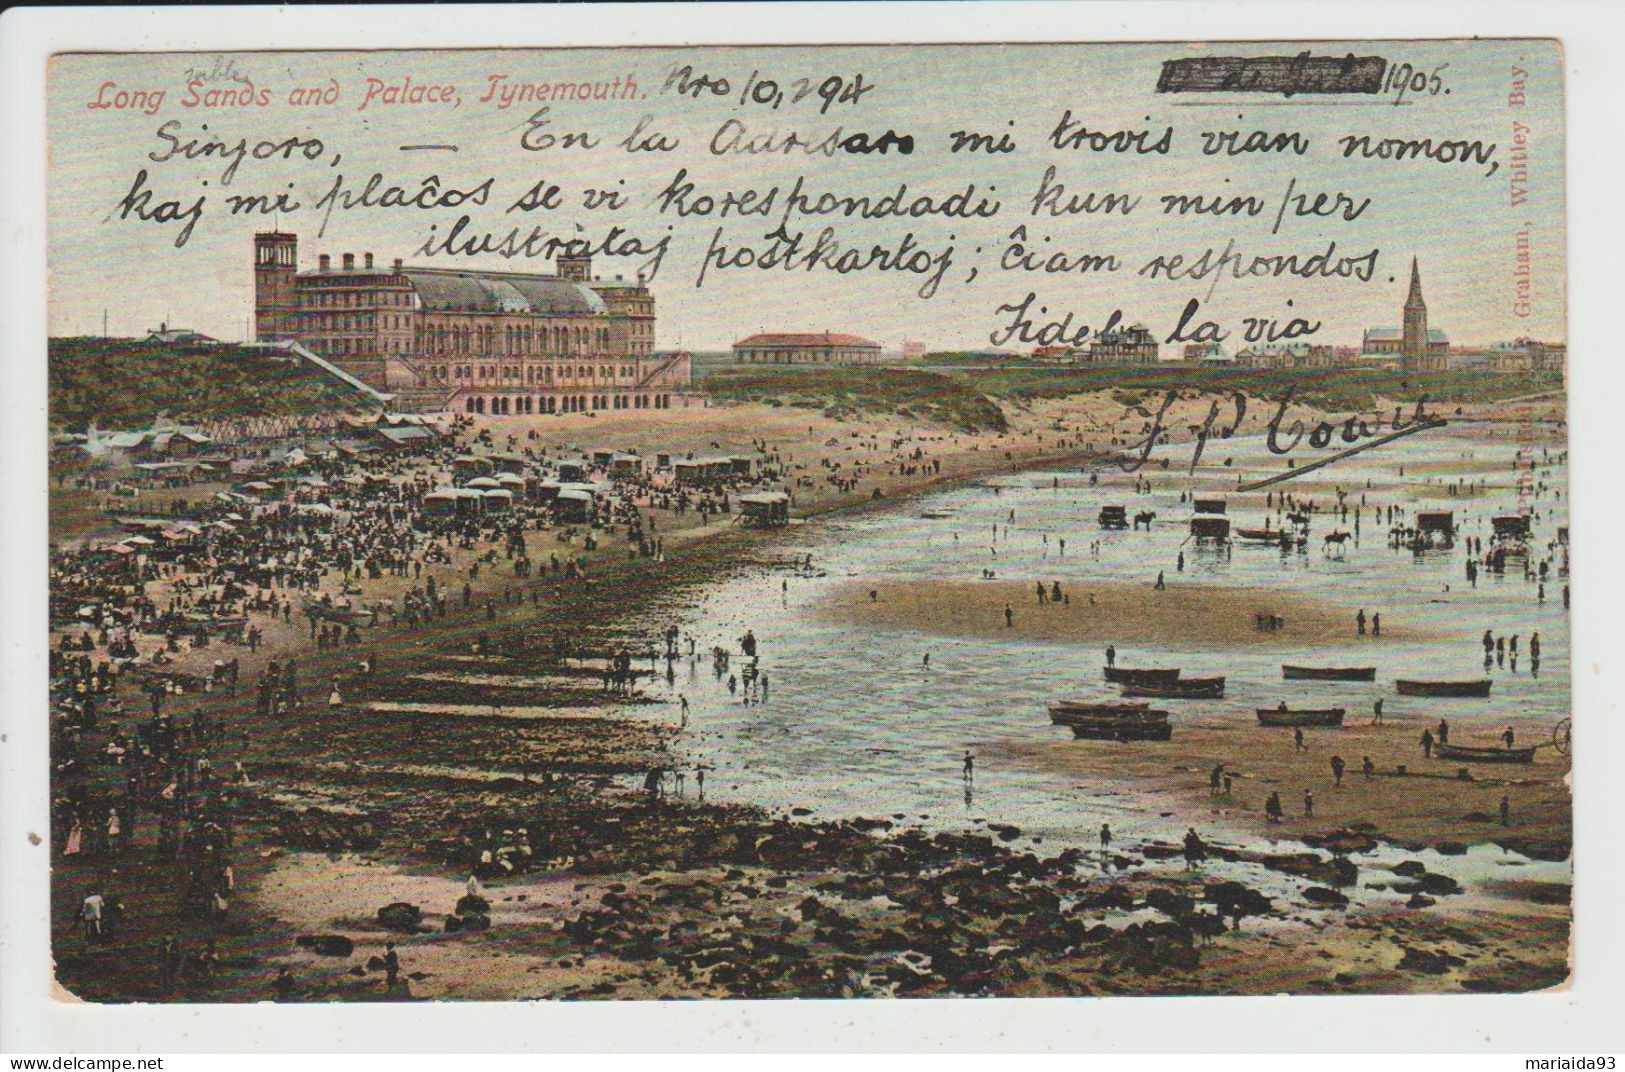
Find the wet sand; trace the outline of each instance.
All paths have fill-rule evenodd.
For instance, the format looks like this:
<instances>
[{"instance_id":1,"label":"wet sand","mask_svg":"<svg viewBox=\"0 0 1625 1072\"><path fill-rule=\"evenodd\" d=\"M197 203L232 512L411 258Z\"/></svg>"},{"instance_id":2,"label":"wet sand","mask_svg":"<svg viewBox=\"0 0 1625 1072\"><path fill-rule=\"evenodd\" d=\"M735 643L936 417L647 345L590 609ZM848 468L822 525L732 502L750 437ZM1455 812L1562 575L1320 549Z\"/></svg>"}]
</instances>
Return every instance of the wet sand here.
<instances>
[{"instance_id":1,"label":"wet sand","mask_svg":"<svg viewBox=\"0 0 1625 1072\"><path fill-rule=\"evenodd\" d=\"M1213 880L1152 869L1132 846L1111 876L1078 875L1059 862L1050 878L1019 878L1021 864L973 843L932 850L917 840L854 855L849 832L805 834L807 847L772 850L771 839L806 824L688 804L648 816L612 782L659 762L666 742L658 720L591 719L592 698L551 697L565 718L483 718L465 711L357 719L369 690L345 687L349 706L324 709L325 679L353 665L353 652L316 654L301 623L268 631L269 649L242 661L249 681L268 657L299 656L307 693L305 711L280 725L251 725L252 698L179 698L177 716L206 701L215 716L254 732L244 751L259 784L255 815L243 825L240 905L222 938L223 954L251 959L200 1000L266 999L276 964L295 966L302 999L376 1000L380 978L363 963L385 937L373 914L392 898L419 902L435 925L462 885L438 844L475 825L524 813L539 830L557 824L561 846L582 851L557 867L494 884L491 933L400 936L411 997L1003 994L1524 989L1561 980L1568 907L1539 901L1523 916L1474 925L1404 909L1345 922L1339 910L1281 905L1195 958L1187 952L1192 917L1174 909L1159 916L1175 931L1084 938L1114 913L1084 903L1105 888L1127 889L1132 913L1146 913L1152 889L1200 894ZM730 527L668 529L667 562L659 566L604 550L586 558L597 586L571 588L539 609L503 606L496 624L466 612L420 632L382 626L369 636L390 676L437 669L568 676L544 655L543 636L560 629L603 636L640 627L651 591L670 596L730 568L748 568L759 537ZM1243 778L1229 807L1244 816L1256 807L1255 787L1279 782L1290 814L1299 811L1290 787L1324 774L1324 748L1311 736L1313 754L1278 756L1273 742L1238 751L1231 729L1217 726L1176 733L1175 746L1131 761L1107 747L1066 740L1032 754L1033 763L1107 763L1184 806L1204 794L1212 757L1230 758ZM65 980L87 998L161 997L147 984L157 934L188 926L144 896L130 954L111 965L101 951L80 954L65 922L94 865L65 860L54 906ZM1394 810L1377 787L1421 783L1412 777L1317 793L1317 819L1273 828L1290 837L1363 820L1412 844L1437 843L1420 825L1423 800L1438 821L1438 791L1464 816L1495 788L1428 779L1429 792ZM1009 437L940 437L943 473L884 479L886 500L1044 463L1077 463L1083 452L1042 446L1036 423L1068 410L1058 402L1035 408L1024 430ZM1294 609L1282 634L1256 634L1236 592L1169 589L1164 626L1206 615L1190 645L1310 644L1349 633L1346 615L1325 607ZM697 447L739 445L762 433L850 436L853 427L802 412L770 415L708 410L691 431ZM841 613L883 630L887 613L948 615L951 628L998 633L1003 613L983 601L1000 581L921 607L892 598L841 600ZM286 837L287 808L350 811L375 818L384 833L373 847L301 848ZM1057 643L1099 643L1100 619L1089 613L1043 622L1024 587L1010 586L1017 628L1051 629ZM1567 804L1549 778L1516 805L1514 831L1528 834L1549 810L1550 833L1566 832ZM293 950L294 933L335 930L357 938L357 956L337 962ZM419 704L488 703L464 683L413 681ZM1128 616L1151 587L1101 585L1094 610ZM1351 728L1341 737L1386 765L1416 746L1409 726L1384 751ZM870 481L858 492L797 505L801 515L872 504ZM1403 941L1471 955L1400 969ZM916 877L923 873L965 875L956 900L919 892ZM485 631L507 658L464 665L454 655ZM1493 823L1446 817L1444 833L1467 841L1498 837ZM890 892L879 900L816 888L822 882L853 890L877 874ZM516 582L492 569L474 583L476 604ZM606 421L570 432L584 446L603 442L621 427ZM895 967L907 949L932 948L937 964L923 971ZM758 977L720 974L714 964L775 963ZM369 583L365 599L388 598L399 580ZM503 773L563 778L550 791ZM852 448L843 441L804 456L838 458ZM808 950L817 971L803 971L791 947ZM1018 889L999 910L975 906ZM1055 907L1045 889L1061 890L1068 900ZM203 667L214 651L183 656ZM1389 810L1394 822L1356 817ZM1281 967L1261 976L1260 955ZM533 536L544 558L551 536Z\"/></svg>"},{"instance_id":2,"label":"wet sand","mask_svg":"<svg viewBox=\"0 0 1625 1072\"><path fill-rule=\"evenodd\" d=\"M951 637L1002 638L1092 646L1103 666L1105 645L1114 643L1130 666L1128 651L1135 646L1153 646L1163 650L1212 650L1322 647L1352 665L1368 665L1372 649L1385 641L1425 641L1433 635L1424 626L1384 614L1381 637L1358 637L1351 612L1325 601L1306 599L1301 593L1187 581L1175 573L1165 579L1165 590L1155 590L1155 571L1151 571L1141 583L1111 579L1063 588L1067 602L1038 604L1033 583L997 580L934 582L928 585L855 583L841 587L824 605L824 614L840 625L871 630L904 630ZM1285 620L1279 630L1259 630L1254 619L1257 614L1273 614ZM1005 625L1004 608L1012 610L1011 625Z\"/></svg>"}]
</instances>

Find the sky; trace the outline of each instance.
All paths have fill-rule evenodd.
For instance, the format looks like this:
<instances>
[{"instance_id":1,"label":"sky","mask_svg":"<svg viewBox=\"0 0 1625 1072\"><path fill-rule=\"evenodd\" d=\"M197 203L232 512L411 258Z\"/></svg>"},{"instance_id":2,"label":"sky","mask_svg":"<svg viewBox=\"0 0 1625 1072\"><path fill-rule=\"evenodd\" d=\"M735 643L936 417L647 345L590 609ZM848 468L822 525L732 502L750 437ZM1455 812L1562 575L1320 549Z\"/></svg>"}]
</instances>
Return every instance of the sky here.
<instances>
[{"instance_id":1,"label":"sky","mask_svg":"<svg viewBox=\"0 0 1625 1072\"><path fill-rule=\"evenodd\" d=\"M549 272L547 259L422 254L420 247L468 213L472 235L542 232L602 242L611 232L667 247L654 280L660 348L721 349L755 331L839 331L868 336L891 348L915 338L934 350L987 348L1029 293L1034 327L1071 316L1067 331L1104 325L1114 311L1167 339L1191 298L1201 303L1189 327L1211 318L1231 351L1244 346L1248 319L1320 323L1301 341L1356 346L1365 327L1399 325L1412 256L1419 261L1431 321L1457 344L1481 345L1525 335L1557 342L1565 337L1562 56L1552 41L1412 42L666 49L416 52L59 55L53 62L48 91L50 322L52 335L101 334L139 335L164 323L240 340L252 315L252 233L277 227L298 234L301 269L347 252L427 266ZM907 239L931 271L720 268L708 249L767 251L797 178L808 192L942 198L968 189L1001 205L995 217L864 220L790 215L785 226L809 248L828 225L843 248L896 250ZM1291 55L1307 48L1317 55L1377 55L1422 71L1422 89L1377 95L1156 94L1162 61L1204 55ZM1242 258L1321 255L1335 241L1334 260L1369 258L1373 278L1154 279L1148 263L1233 248ZM472 190L491 179L484 205L319 209L334 181L357 194L374 173L413 194L431 174L443 190ZM1492 163L1342 158L1345 136L1495 142ZM912 136L913 153L751 154L711 151L766 134L821 142L836 136ZM779 187L771 216L678 215L658 197L684 168L695 191L685 200ZM1168 154L1054 147L1050 136L1066 113L1092 132L1174 129ZM1068 195L1119 193L1141 199L1132 213L1031 214L1032 200L1050 167ZM1305 153L1203 154L1204 132L1300 133ZM1119 270L1037 272L1003 266L1016 242L1049 258L1115 257ZM499 87L593 82L626 99L502 101ZM1165 195L1258 199L1256 216L1163 213ZM1294 215L1292 193L1364 206L1355 220ZM301 207L274 215L230 214L226 198L284 194ZM1011 136L1013 153L950 152L958 130ZM595 274L630 278L653 265L643 255L595 258ZM219 152L188 159L185 143L212 139L251 150L233 171ZM670 152L630 152L616 144L643 121L643 134L676 141ZM511 208L536 184L558 187L557 205ZM666 87L669 73L686 65L696 77L685 97ZM623 197L623 207L584 207L589 188ZM126 200L143 168L151 198L137 211ZM584 131L596 146L540 145L539 140ZM190 206L204 200L184 246L176 244ZM445 100L384 101L413 88ZM941 283L928 298L920 287L946 261Z\"/></svg>"}]
</instances>

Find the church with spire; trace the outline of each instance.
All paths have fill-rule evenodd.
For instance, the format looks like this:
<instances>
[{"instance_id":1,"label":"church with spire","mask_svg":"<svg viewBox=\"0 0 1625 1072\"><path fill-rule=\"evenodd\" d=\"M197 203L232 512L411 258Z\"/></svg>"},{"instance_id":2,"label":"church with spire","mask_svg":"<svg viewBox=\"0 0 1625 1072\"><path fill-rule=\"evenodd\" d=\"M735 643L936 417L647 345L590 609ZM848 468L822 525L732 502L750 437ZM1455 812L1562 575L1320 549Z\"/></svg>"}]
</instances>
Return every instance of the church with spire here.
<instances>
[{"instance_id":1,"label":"church with spire","mask_svg":"<svg viewBox=\"0 0 1625 1072\"><path fill-rule=\"evenodd\" d=\"M1362 355L1367 358L1398 357L1401 368L1422 371L1449 368L1449 339L1442 330L1429 328L1427 307L1423 295L1418 261L1413 256L1409 287L1402 314L1402 327L1375 327L1366 329L1362 342Z\"/></svg>"}]
</instances>

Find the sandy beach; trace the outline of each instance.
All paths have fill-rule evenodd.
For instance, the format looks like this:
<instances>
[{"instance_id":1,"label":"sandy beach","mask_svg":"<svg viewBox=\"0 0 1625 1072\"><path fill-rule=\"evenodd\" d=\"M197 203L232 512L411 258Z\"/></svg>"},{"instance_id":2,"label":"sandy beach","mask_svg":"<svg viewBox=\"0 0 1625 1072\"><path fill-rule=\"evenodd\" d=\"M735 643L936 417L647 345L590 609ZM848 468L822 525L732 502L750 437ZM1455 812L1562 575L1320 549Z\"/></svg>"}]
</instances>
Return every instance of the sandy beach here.
<instances>
[{"instance_id":1,"label":"sandy beach","mask_svg":"<svg viewBox=\"0 0 1625 1072\"><path fill-rule=\"evenodd\" d=\"M1425 641L1432 635L1426 624L1384 615L1382 637L1356 637L1352 615L1332 603L1285 591L1209 584L1167 577L1165 590L1155 590L1155 571L1149 577L1138 583L1106 578L1063 591L1064 603L1038 604L1032 584L1010 581L950 581L926 585L844 586L825 607L831 620L850 627L877 630L905 629L949 636L995 639L1004 636L1090 649L1103 662L1105 645L1216 650L1322 647L1359 665L1381 641ZM1257 628L1255 615L1279 615L1285 623L1275 631ZM1011 625L1005 625L1004 607L1012 609Z\"/></svg>"},{"instance_id":2,"label":"sandy beach","mask_svg":"<svg viewBox=\"0 0 1625 1072\"><path fill-rule=\"evenodd\" d=\"M298 715L257 720L250 694L176 696L177 718L204 707L242 737L221 760L243 760L255 779L239 824L240 892L230 925L215 934L234 967L220 994L265 998L278 965L296 971L299 999L1112 993L1377 992L1411 989L1525 989L1560 982L1568 918L1562 882L1509 888L1471 935L1416 908L1416 875L1356 867L1377 901L1348 916L1338 900L1302 901L1303 890L1345 880L1330 862L1349 852L1303 844L1352 826L1387 851L1425 853L1424 872L1468 845L1511 845L1509 860L1567 859L1568 799L1558 764L1456 781L1451 770L1419 770L1418 722L1397 711L1379 728L1356 716L1334 738L1311 732L1306 752L1293 752L1290 732L1238 734L1234 714L1185 719L1170 746L1137 751L1057 737L1052 745L988 737L987 750L1062 778L1080 764L1110 767L1133 792L1202 821L1272 840L1321 862L1278 890L1280 871L1253 850L1234 850L1216 874L1184 873L1160 845L1125 842L1098 863L1006 834L926 834L879 814L870 825L809 822L791 814L682 800L651 807L635 789L640 773L668 761L678 729L670 703L631 704L602 693L591 661L627 639L652 636L676 607L731 575L765 568L783 556L784 537L652 510L666 544L663 562L628 555L612 542L582 552L588 583L561 587L488 569L471 579L471 605L426 630L380 624L365 639L381 668L370 680L354 677L355 651L317 652L300 621L270 627L261 653L234 652L251 681L271 657L300 659L303 700ZM1109 397L1043 400L1016 414L1012 432L972 435L878 419L851 421L766 406L698 408L655 420L634 415L571 423L557 444L705 452L780 450L811 475L838 465L863 475L854 490L798 492L798 517L878 515L917 495L1015 473L1065 471L1068 483L1140 421ZM819 612L854 635L895 630L996 642L1003 634L1070 649L1097 666L1105 642L1213 652L1315 646L1357 650L1346 606L1262 587L1222 587L1173 575L1160 593L1145 579L1070 585L1063 605L1038 607L1026 583L841 584ZM104 951L76 949L71 923L59 922L61 981L83 998L177 998L154 989L156 939L171 928L193 933L154 871L132 903L132 952L112 972ZM530 828L547 866L489 885L491 931L448 935L441 929L464 885L453 843L476 829ZM97 864L66 859L54 887L56 919L66 922ZM386 996L367 961L389 938L401 943L408 986ZM1198 949L1206 915L1231 909L1262 889L1244 927ZM376 911L395 900L421 906L423 925L408 933L380 927ZM295 936L348 934L356 953L336 960L294 946ZM1427 625L1385 615L1384 641L1427 642ZM455 549L440 577L462 579L485 548ZM1222 760L1237 780L1230 796L1209 797L1208 772ZM1259 800L1273 788L1287 801L1287 822L1265 825ZM398 598L408 582L390 576L365 583L365 599ZM1300 949L1268 980L1253 969L1261 952ZM65 540L96 531L94 513L63 514ZM1327 762L1334 748L1350 764L1342 789L1331 788ZM543 560L558 543L544 532L525 534L529 555ZM1286 620L1279 632L1257 631L1252 615L1272 609ZM1511 828L1493 817L1500 794L1516 797ZM326 706L327 681L344 677L345 704ZM496 445L528 425L488 421ZM198 650L177 660L201 671L215 653ZM1315 790L1316 817L1301 817L1301 789ZM575 661L552 654L558 636L575 643ZM955 878L921 891L921 870Z\"/></svg>"}]
</instances>

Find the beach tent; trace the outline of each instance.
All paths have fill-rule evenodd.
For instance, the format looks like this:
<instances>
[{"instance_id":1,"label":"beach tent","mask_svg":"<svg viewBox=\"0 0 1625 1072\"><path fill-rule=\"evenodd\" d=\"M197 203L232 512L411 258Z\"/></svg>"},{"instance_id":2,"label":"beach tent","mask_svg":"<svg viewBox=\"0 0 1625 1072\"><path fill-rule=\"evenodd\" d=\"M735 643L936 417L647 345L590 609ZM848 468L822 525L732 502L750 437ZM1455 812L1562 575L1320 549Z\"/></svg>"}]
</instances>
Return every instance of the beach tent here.
<instances>
[{"instance_id":1,"label":"beach tent","mask_svg":"<svg viewBox=\"0 0 1625 1072\"><path fill-rule=\"evenodd\" d=\"M789 496L781 492L763 492L741 495L736 500L739 510L738 521L743 524L756 527L774 527L789 524Z\"/></svg>"},{"instance_id":2,"label":"beach tent","mask_svg":"<svg viewBox=\"0 0 1625 1072\"><path fill-rule=\"evenodd\" d=\"M580 488L573 487L560 489L554 499L553 504L554 514L558 520L566 522L584 522L591 519L593 512L593 496L591 492Z\"/></svg>"}]
</instances>

